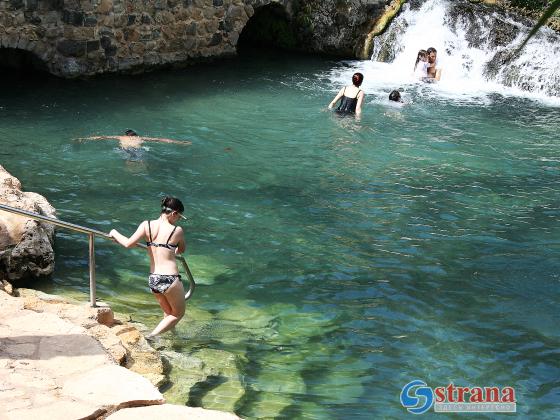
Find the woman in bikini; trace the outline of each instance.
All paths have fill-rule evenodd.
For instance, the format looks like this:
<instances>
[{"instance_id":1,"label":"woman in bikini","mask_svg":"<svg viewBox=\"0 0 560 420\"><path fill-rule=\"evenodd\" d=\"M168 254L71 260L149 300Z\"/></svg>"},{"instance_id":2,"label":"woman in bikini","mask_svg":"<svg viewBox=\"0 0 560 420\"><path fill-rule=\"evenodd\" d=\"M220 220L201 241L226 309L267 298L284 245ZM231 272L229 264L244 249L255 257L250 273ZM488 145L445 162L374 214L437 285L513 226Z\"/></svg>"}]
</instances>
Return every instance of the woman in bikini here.
<instances>
[{"instance_id":1,"label":"woman in bikini","mask_svg":"<svg viewBox=\"0 0 560 420\"><path fill-rule=\"evenodd\" d=\"M150 338L167 331L176 325L184 315L185 309L185 293L174 255L184 252L186 247L182 228L175 225L180 218L186 218L182 215L184 207L180 200L170 197L165 197L162 201L161 216L156 220L142 222L132 236L128 238L114 229L110 231L109 235L126 248L134 247L141 240L145 237L150 259L150 272L148 284L164 313L164 318L146 338Z\"/></svg>"},{"instance_id":2,"label":"woman in bikini","mask_svg":"<svg viewBox=\"0 0 560 420\"><path fill-rule=\"evenodd\" d=\"M355 73L352 77L352 85L349 85L341 89L337 95L331 102L327 108L332 109L337 102L341 99L341 102L335 112L343 114L355 113L358 118L361 114L361 109L365 94L360 88L364 77L362 73Z\"/></svg>"}]
</instances>

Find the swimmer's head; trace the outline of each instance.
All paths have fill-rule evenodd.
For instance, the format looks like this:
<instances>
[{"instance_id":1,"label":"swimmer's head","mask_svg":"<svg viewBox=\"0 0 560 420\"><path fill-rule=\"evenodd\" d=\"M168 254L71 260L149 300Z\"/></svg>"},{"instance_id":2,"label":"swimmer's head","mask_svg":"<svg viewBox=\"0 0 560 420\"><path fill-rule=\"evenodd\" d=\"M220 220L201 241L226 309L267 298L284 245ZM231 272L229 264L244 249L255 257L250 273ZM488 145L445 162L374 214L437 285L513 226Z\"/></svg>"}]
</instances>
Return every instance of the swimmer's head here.
<instances>
[{"instance_id":1,"label":"swimmer's head","mask_svg":"<svg viewBox=\"0 0 560 420\"><path fill-rule=\"evenodd\" d=\"M364 77L362 73L356 72L352 77L352 82L354 86L358 87L362 84Z\"/></svg>"},{"instance_id":2,"label":"swimmer's head","mask_svg":"<svg viewBox=\"0 0 560 420\"><path fill-rule=\"evenodd\" d=\"M127 129L125 132L125 135L128 136L138 136L136 132L135 131L131 129Z\"/></svg>"},{"instance_id":3,"label":"swimmer's head","mask_svg":"<svg viewBox=\"0 0 560 420\"><path fill-rule=\"evenodd\" d=\"M402 102L400 93L398 90L393 90L390 94L389 96L389 100L392 101L398 102Z\"/></svg>"},{"instance_id":4,"label":"swimmer's head","mask_svg":"<svg viewBox=\"0 0 560 420\"><path fill-rule=\"evenodd\" d=\"M160 213L169 215L173 213L178 214L181 218L186 219L186 217L182 214L184 211L184 206L182 202L176 198L167 196L162 199L161 204L162 209Z\"/></svg>"}]
</instances>

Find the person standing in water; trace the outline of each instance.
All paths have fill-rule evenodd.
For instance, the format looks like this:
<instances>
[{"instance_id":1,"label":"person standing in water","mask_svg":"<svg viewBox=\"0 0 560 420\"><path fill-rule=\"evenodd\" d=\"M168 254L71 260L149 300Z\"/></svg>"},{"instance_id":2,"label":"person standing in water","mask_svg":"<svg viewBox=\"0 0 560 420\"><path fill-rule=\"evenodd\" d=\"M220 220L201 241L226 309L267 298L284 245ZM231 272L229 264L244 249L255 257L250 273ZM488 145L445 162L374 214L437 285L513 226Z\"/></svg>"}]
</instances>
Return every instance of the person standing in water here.
<instances>
[{"instance_id":1,"label":"person standing in water","mask_svg":"<svg viewBox=\"0 0 560 420\"><path fill-rule=\"evenodd\" d=\"M127 248L134 247L141 240L145 238L150 262L150 273L148 279L148 285L164 313L164 318L146 338L150 338L167 331L176 325L184 317L185 307L185 291L179 274L175 256L184 252L186 247L183 230L175 224L183 217L184 207L179 199L171 197L164 197L161 204L161 213L158 219L150 221L143 221L138 227L134 234L129 238L123 235L113 228L108 235Z\"/></svg>"},{"instance_id":2,"label":"person standing in water","mask_svg":"<svg viewBox=\"0 0 560 420\"><path fill-rule=\"evenodd\" d=\"M354 113L359 117L361 113L362 104L365 96L364 92L360 88L364 77L362 73L356 72L352 77L352 85L346 86L340 90L336 96L331 102L327 108L332 109L339 100L342 100L336 110L337 113L346 114Z\"/></svg>"},{"instance_id":3,"label":"person standing in water","mask_svg":"<svg viewBox=\"0 0 560 420\"><path fill-rule=\"evenodd\" d=\"M427 67L428 78L439 82L441 78L442 68L439 66L437 58L437 51L434 47L427 48L428 58L428 69Z\"/></svg>"}]
</instances>

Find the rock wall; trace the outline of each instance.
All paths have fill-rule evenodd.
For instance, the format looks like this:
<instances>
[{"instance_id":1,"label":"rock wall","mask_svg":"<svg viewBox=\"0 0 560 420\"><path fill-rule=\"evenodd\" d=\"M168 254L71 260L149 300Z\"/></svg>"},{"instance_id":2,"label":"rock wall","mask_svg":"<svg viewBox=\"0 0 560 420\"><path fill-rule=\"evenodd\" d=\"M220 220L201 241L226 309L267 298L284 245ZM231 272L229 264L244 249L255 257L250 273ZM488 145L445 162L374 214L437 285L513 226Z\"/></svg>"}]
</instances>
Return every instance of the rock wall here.
<instances>
[{"instance_id":1,"label":"rock wall","mask_svg":"<svg viewBox=\"0 0 560 420\"><path fill-rule=\"evenodd\" d=\"M212 57L221 57L235 54L239 36L256 9L272 4L283 6L296 31L298 49L353 57L373 21L382 13L388 0L136 0L12 0L0 2L0 46L6 49L28 51L49 72L66 78L109 72L136 72L156 67L187 64Z\"/></svg>"},{"instance_id":2,"label":"rock wall","mask_svg":"<svg viewBox=\"0 0 560 420\"><path fill-rule=\"evenodd\" d=\"M392 0L348 0L344 1L336 0L309 0L300 2L299 7L295 9L294 18L297 25L298 34L304 49L311 52L317 52L346 57L360 57L364 42L379 18L391 7Z\"/></svg>"},{"instance_id":3,"label":"rock wall","mask_svg":"<svg viewBox=\"0 0 560 420\"><path fill-rule=\"evenodd\" d=\"M0 280L7 280L15 286L30 279L51 274L54 269L54 252L52 247L54 239L54 225L35 221L25 217L3 211L0 211ZM20 181L11 175L0 165L0 203L55 218L55 210L42 195L31 192L23 192Z\"/></svg>"},{"instance_id":4,"label":"rock wall","mask_svg":"<svg viewBox=\"0 0 560 420\"><path fill-rule=\"evenodd\" d=\"M0 3L0 37L2 47L20 49L34 53L44 62L51 73L65 77L69 77L107 72L141 70L147 67L184 62L190 59L220 56L233 54L240 31L253 13L252 5L240 0L14 0ZM249 3L270 3L266 1Z\"/></svg>"}]
</instances>

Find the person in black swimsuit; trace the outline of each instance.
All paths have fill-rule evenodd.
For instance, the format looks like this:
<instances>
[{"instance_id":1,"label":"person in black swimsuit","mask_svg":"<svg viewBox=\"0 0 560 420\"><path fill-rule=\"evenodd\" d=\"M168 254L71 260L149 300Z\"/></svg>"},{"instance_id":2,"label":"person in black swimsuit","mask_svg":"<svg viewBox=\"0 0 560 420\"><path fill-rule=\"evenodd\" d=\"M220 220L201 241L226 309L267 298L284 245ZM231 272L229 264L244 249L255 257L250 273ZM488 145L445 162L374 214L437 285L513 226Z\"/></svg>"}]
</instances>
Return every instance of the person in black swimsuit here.
<instances>
[{"instance_id":1,"label":"person in black swimsuit","mask_svg":"<svg viewBox=\"0 0 560 420\"><path fill-rule=\"evenodd\" d=\"M348 114L355 113L358 118L361 114L361 108L365 96L363 91L360 88L364 77L362 73L355 73L352 77L352 85L343 87L329 105L328 108L332 109L339 100L342 100L336 110L337 113L344 114Z\"/></svg>"},{"instance_id":2,"label":"person in black swimsuit","mask_svg":"<svg viewBox=\"0 0 560 420\"><path fill-rule=\"evenodd\" d=\"M109 235L122 245L128 248L133 247L145 237L150 261L150 274L148 280L148 284L164 313L164 318L148 336L148 338L167 331L176 325L184 315L185 309L185 292L178 270L175 255L184 252L186 247L182 228L175 225L179 219L183 217L184 207L179 199L171 197L165 197L162 201L161 214L157 220L145 221L140 224L134 234L129 239L114 229L110 231ZM165 242L158 241L159 238L168 238Z\"/></svg>"}]
</instances>

